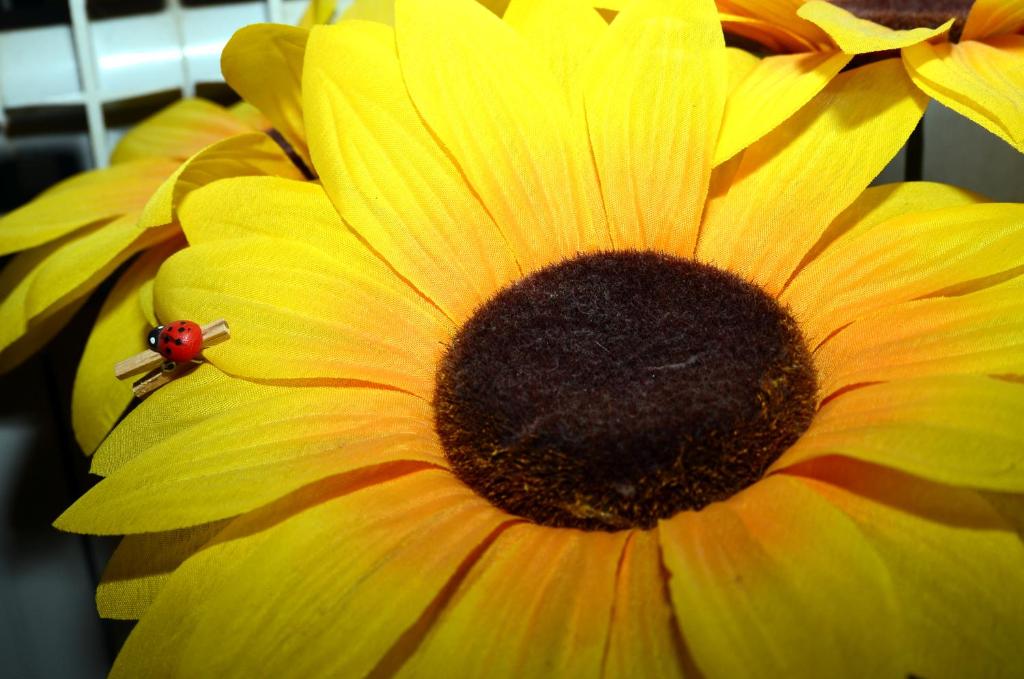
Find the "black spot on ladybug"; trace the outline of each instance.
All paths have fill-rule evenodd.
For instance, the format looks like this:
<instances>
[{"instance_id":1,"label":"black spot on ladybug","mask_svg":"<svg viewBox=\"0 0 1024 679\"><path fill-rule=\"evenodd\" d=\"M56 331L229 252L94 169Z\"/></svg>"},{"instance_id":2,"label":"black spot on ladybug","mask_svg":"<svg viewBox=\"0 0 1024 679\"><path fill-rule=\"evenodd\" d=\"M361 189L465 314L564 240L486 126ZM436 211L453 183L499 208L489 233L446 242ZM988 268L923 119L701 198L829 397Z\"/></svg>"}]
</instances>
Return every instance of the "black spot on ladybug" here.
<instances>
[{"instance_id":1,"label":"black spot on ladybug","mask_svg":"<svg viewBox=\"0 0 1024 679\"><path fill-rule=\"evenodd\" d=\"M180 346L181 345L183 344L182 340L180 338L175 340L175 344Z\"/></svg>"},{"instance_id":2,"label":"black spot on ladybug","mask_svg":"<svg viewBox=\"0 0 1024 679\"><path fill-rule=\"evenodd\" d=\"M185 331L185 326L181 326L178 328L178 332L180 333Z\"/></svg>"},{"instance_id":3,"label":"black spot on ladybug","mask_svg":"<svg viewBox=\"0 0 1024 679\"><path fill-rule=\"evenodd\" d=\"M172 353L171 349L168 347L163 350L164 355L166 356L170 356Z\"/></svg>"},{"instance_id":4,"label":"black spot on ladybug","mask_svg":"<svg viewBox=\"0 0 1024 679\"><path fill-rule=\"evenodd\" d=\"M171 339L170 335L166 334L162 335L161 339L163 343L168 343L172 340Z\"/></svg>"}]
</instances>

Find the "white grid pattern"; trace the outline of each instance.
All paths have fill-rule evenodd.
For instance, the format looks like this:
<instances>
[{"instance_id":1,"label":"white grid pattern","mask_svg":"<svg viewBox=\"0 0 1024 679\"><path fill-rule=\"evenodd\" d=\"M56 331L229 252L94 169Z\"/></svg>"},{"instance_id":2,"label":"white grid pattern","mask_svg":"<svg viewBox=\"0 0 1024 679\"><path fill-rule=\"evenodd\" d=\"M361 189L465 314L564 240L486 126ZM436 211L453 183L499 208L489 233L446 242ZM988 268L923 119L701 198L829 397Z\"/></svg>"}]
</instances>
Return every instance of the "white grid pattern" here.
<instances>
[{"instance_id":1,"label":"white grid pattern","mask_svg":"<svg viewBox=\"0 0 1024 679\"><path fill-rule=\"evenodd\" d=\"M84 106L93 167L105 167L117 133L108 129L103 112L104 105L155 93L177 90L183 96L194 96L198 83L222 82L219 65L220 50L237 28L256 22L297 23L308 3L304 0L262 0L184 7L180 0L165 0L162 10L139 15L93 20L88 17L85 0L68 0L71 24L0 32L0 128L6 129L7 111L15 108ZM339 8L350 3L339 2Z\"/></svg>"}]
</instances>

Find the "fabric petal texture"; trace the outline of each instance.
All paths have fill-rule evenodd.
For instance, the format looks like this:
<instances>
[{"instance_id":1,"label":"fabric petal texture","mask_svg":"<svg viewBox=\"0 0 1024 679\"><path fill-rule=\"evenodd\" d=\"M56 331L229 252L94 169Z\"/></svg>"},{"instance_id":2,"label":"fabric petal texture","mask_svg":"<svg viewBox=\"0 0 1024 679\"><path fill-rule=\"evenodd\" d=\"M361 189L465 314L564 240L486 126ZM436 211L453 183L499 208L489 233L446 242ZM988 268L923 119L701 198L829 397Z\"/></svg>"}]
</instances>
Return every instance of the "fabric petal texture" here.
<instances>
[{"instance_id":1,"label":"fabric petal texture","mask_svg":"<svg viewBox=\"0 0 1024 679\"><path fill-rule=\"evenodd\" d=\"M938 101L977 123L1024 153L1024 39L1023 35L1006 35L984 42L968 41L953 45L946 43L936 45L922 43L903 50L903 60L916 85Z\"/></svg>"},{"instance_id":2,"label":"fabric petal texture","mask_svg":"<svg viewBox=\"0 0 1024 679\"><path fill-rule=\"evenodd\" d=\"M274 24L258 24L239 29L225 47L221 59L221 69L228 84L246 100L258 108L304 161L310 161L306 144L301 102L302 64L308 29Z\"/></svg>"},{"instance_id":3,"label":"fabric petal texture","mask_svg":"<svg viewBox=\"0 0 1024 679\"><path fill-rule=\"evenodd\" d=\"M91 454L122 415L134 396L130 384L115 377L112 367L119 361L143 349L145 337L152 326L152 282L161 263L182 245L178 242L171 241L164 245L150 250L137 259L118 281L105 301L86 344L76 377L72 397L72 425L78 442L84 452Z\"/></svg>"},{"instance_id":4,"label":"fabric petal texture","mask_svg":"<svg viewBox=\"0 0 1024 679\"><path fill-rule=\"evenodd\" d=\"M323 185L342 218L410 282L454 319L461 320L498 289L518 276L520 271L512 249L450 158L424 125L404 89L391 28L346 24L315 30L311 36L305 72L315 96L308 98L307 114L311 148Z\"/></svg>"},{"instance_id":5,"label":"fabric petal texture","mask_svg":"<svg viewBox=\"0 0 1024 679\"><path fill-rule=\"evenodd\" d=\"M100 615L137 621L110 676L605 677L1018 676L1021 668L1024 523L1024 207L932 181L871 185L913 134L931 97L950 97L1014 140L1016 4L979 0L966 23L971 38L948 44L945 25L893 32L833 6L799 0L581 2L402 0L356 3L337 25L321 25L334 3L311 4L302 28L260 25L238 32L223 55L226 78L249 103L237 112L186 102L149 121L124 143L116 169L185 155L124 213L95 176L55 188L39 235L28 212L13 215L10 240L42 239L0 275L0 362L56 328L98 282L136 253L100 312L76 385L73 425L101 480L54 522L61 531L124 536L96 591ZM109 373L112 360L131 354L153 322L227 320L231 334L126 413L132 392ZM726 43L738 34L766 47L755 55ZM234 130L234 118L249 130L215 141L202 130ZM61 194L83 196L80 209L58 210Z\"/></svg>"},{"instance_id":6,"label":"fabric petal texture","mask_svg":"<svg viewBox=\"0 0 1024 679\"><path fill-rule=\"evenodd\" d=\"M846 54L857 54L899 49L923 42L947 32L954 23L953 18L935 29L923 28L916 28L908 30L893 30L868 20L860 19L840 6L820 0L813 0L800 6L797 13L800 17L814 23L827 33Z\"/></svg>"},{"instance_id":7,"label":"fabric petal texture","mask_svg":"<svg viewBox=\"0 0 1024 679\"><path fill-rule=\"evenodd\" d=\"M585 95L587 122L595 161L602 186L617 188L604 196L613 241L617 246L654 247L671 252L689 253L695 245L725 101L726 56L724 42L712 2L703 0L652 18L658 2L635 2L617 16L601 44L596 47L588 67ZM651 72L677 72L682 75L666 83L643 76ZM655 112L638 116L637 109Z\"/></svg>"},{"instance_id":8,"label":"fabric petal texture","mask_svg":"<svg viewBox=\"0 0 1024 679\"><path fill-rule=\"evenodd\" d=\"M510 245L524 271L532 271L546 263L552 250L565 256L606 247L609 238L598 183L590 159L590 152L582 122L572 115L567 96L544 61L530 49L521 36L475 2L404 0L396 3L396 40L403 76L416 109L451 154Z\"/></svg>"}]
</instances>

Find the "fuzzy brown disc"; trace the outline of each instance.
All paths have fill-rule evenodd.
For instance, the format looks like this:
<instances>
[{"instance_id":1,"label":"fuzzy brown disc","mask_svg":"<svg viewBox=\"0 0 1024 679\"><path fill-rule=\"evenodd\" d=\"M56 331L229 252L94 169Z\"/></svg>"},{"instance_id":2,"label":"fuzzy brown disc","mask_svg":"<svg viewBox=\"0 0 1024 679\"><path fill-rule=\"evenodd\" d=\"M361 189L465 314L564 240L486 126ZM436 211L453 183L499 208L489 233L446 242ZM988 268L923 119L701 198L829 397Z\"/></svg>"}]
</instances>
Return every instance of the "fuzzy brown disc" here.
<instances>
[{"instance_id":1,"label":"fuzzy brown disc","mask_svg":"<svg viewBox=\"0 0 1024 679\"><path fill-rule=\"evenodd\" d=\"M492 504L543 525L605 530L654 526L657 520L731 496L760 478L767 467L807 429L816 405L816 376L797 324L778 303L759 288L730 273L689 260L646 252L620 252L588 255L548 267L499 292L459 330L440 364L435 395L436 428L455 473Z\"/></svg>"}]
</instances>

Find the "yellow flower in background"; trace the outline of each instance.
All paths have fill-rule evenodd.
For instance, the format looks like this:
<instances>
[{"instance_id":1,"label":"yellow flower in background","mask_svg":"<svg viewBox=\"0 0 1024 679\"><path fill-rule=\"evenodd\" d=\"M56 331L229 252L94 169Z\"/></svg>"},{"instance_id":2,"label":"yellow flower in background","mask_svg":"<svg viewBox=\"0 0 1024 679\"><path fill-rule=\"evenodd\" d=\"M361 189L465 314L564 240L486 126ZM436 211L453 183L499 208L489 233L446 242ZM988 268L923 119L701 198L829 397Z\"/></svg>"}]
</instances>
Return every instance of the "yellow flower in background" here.
<instances>
[{"instance_id":1,"label":"yellow flower in background","mask_svg":"<svg viewBox=\"0 0 1024 679\"><path fill-rule=\"evenodd\" d=\"M298 27L267 24L245 28L226 45L222 60L226 81L247 101L229 110L201 98L178 101L127 132L113 152L110 168L85 172L58 184L24 206L0 218L0 255L21 251L0 274L0 326L0 370L7 371L38 350L67 323L98 285L121 265L141 252L145 253L126 270L105 301L83 352L72 396L72 424L78 441L85 453L92 453L132 401L130 384L114 378L111 365L143 348L146 332L158 322L152 310L152 280L163 260L185 243L176 219L176 206L192 189L222 177L263 174L299 179L308 177L308 158L301 121L301 63L308 27L333 15L334 2L312 2ZM381 4L365 1L355 6Z\"/></svg>"},{"instance_id":2,"label":"yellow flower in background","mask_svg":"<svg viewBox=\"0 0 1024 679\"><path fill-rule=\"evenodd\" d=\"M56 185L26 205L0 218L0 252L7 254L23 251L9 262L2 275L0 362L8 370L44 344L64 323L97 284L134 253L174 236L173 229L138 230L137 218L158 186L191 154L223 137L253 131L244 121L218 105L200 100L187 100L176 103L127 134L115 150L110 168L82 173Z\"/></svg>"},{"instance_id":3,"label":"yellow flower in background","mask_svg":"<svg viewBox=\"0 0 1024 679\"><path fill-rule=\"evenodd\" d=\"M923 0L902 2L887 0L717 0L725 30L754 40L780 55L766 57L745 86L754 97L763 94L764 81L783 80L793 86L788 99L774 106L799 105L833 77L855 55L899 50L905 68L917 86L935 100L965 116L1024 152L1024 7L1020 0Z\"/></svg>"},{"instance_id":4,"label":"yellow flower in background","mask_svg":"<svg viewBox=\"0 0 1024 679\"><path fill-rule=\"evenodd\" d=\"M928 182L865 188L908 138L928 102L897 61L887 60L840 73L800 111L727 164L712 170L728 96L729 59L713 3L636 1L607 25L586 4L513 1L503 22L468 0L401 0L394 28L356 21L312 30L305 50L301 114L310 158L320 184L265 176L222 179L189 193L178 210L190 246L164 263L153 288L159 318L227 318L233 339L208 351L209 364L157 391L116 428L94 456L93 471L107 477L56 521L62 530L125 535L97 591L101 614L140 620L115 664L112 676L694 676L1018 676L1021 672L1024 529L1022 307L1024 209Z\"/></svg>"}]
</instances>

